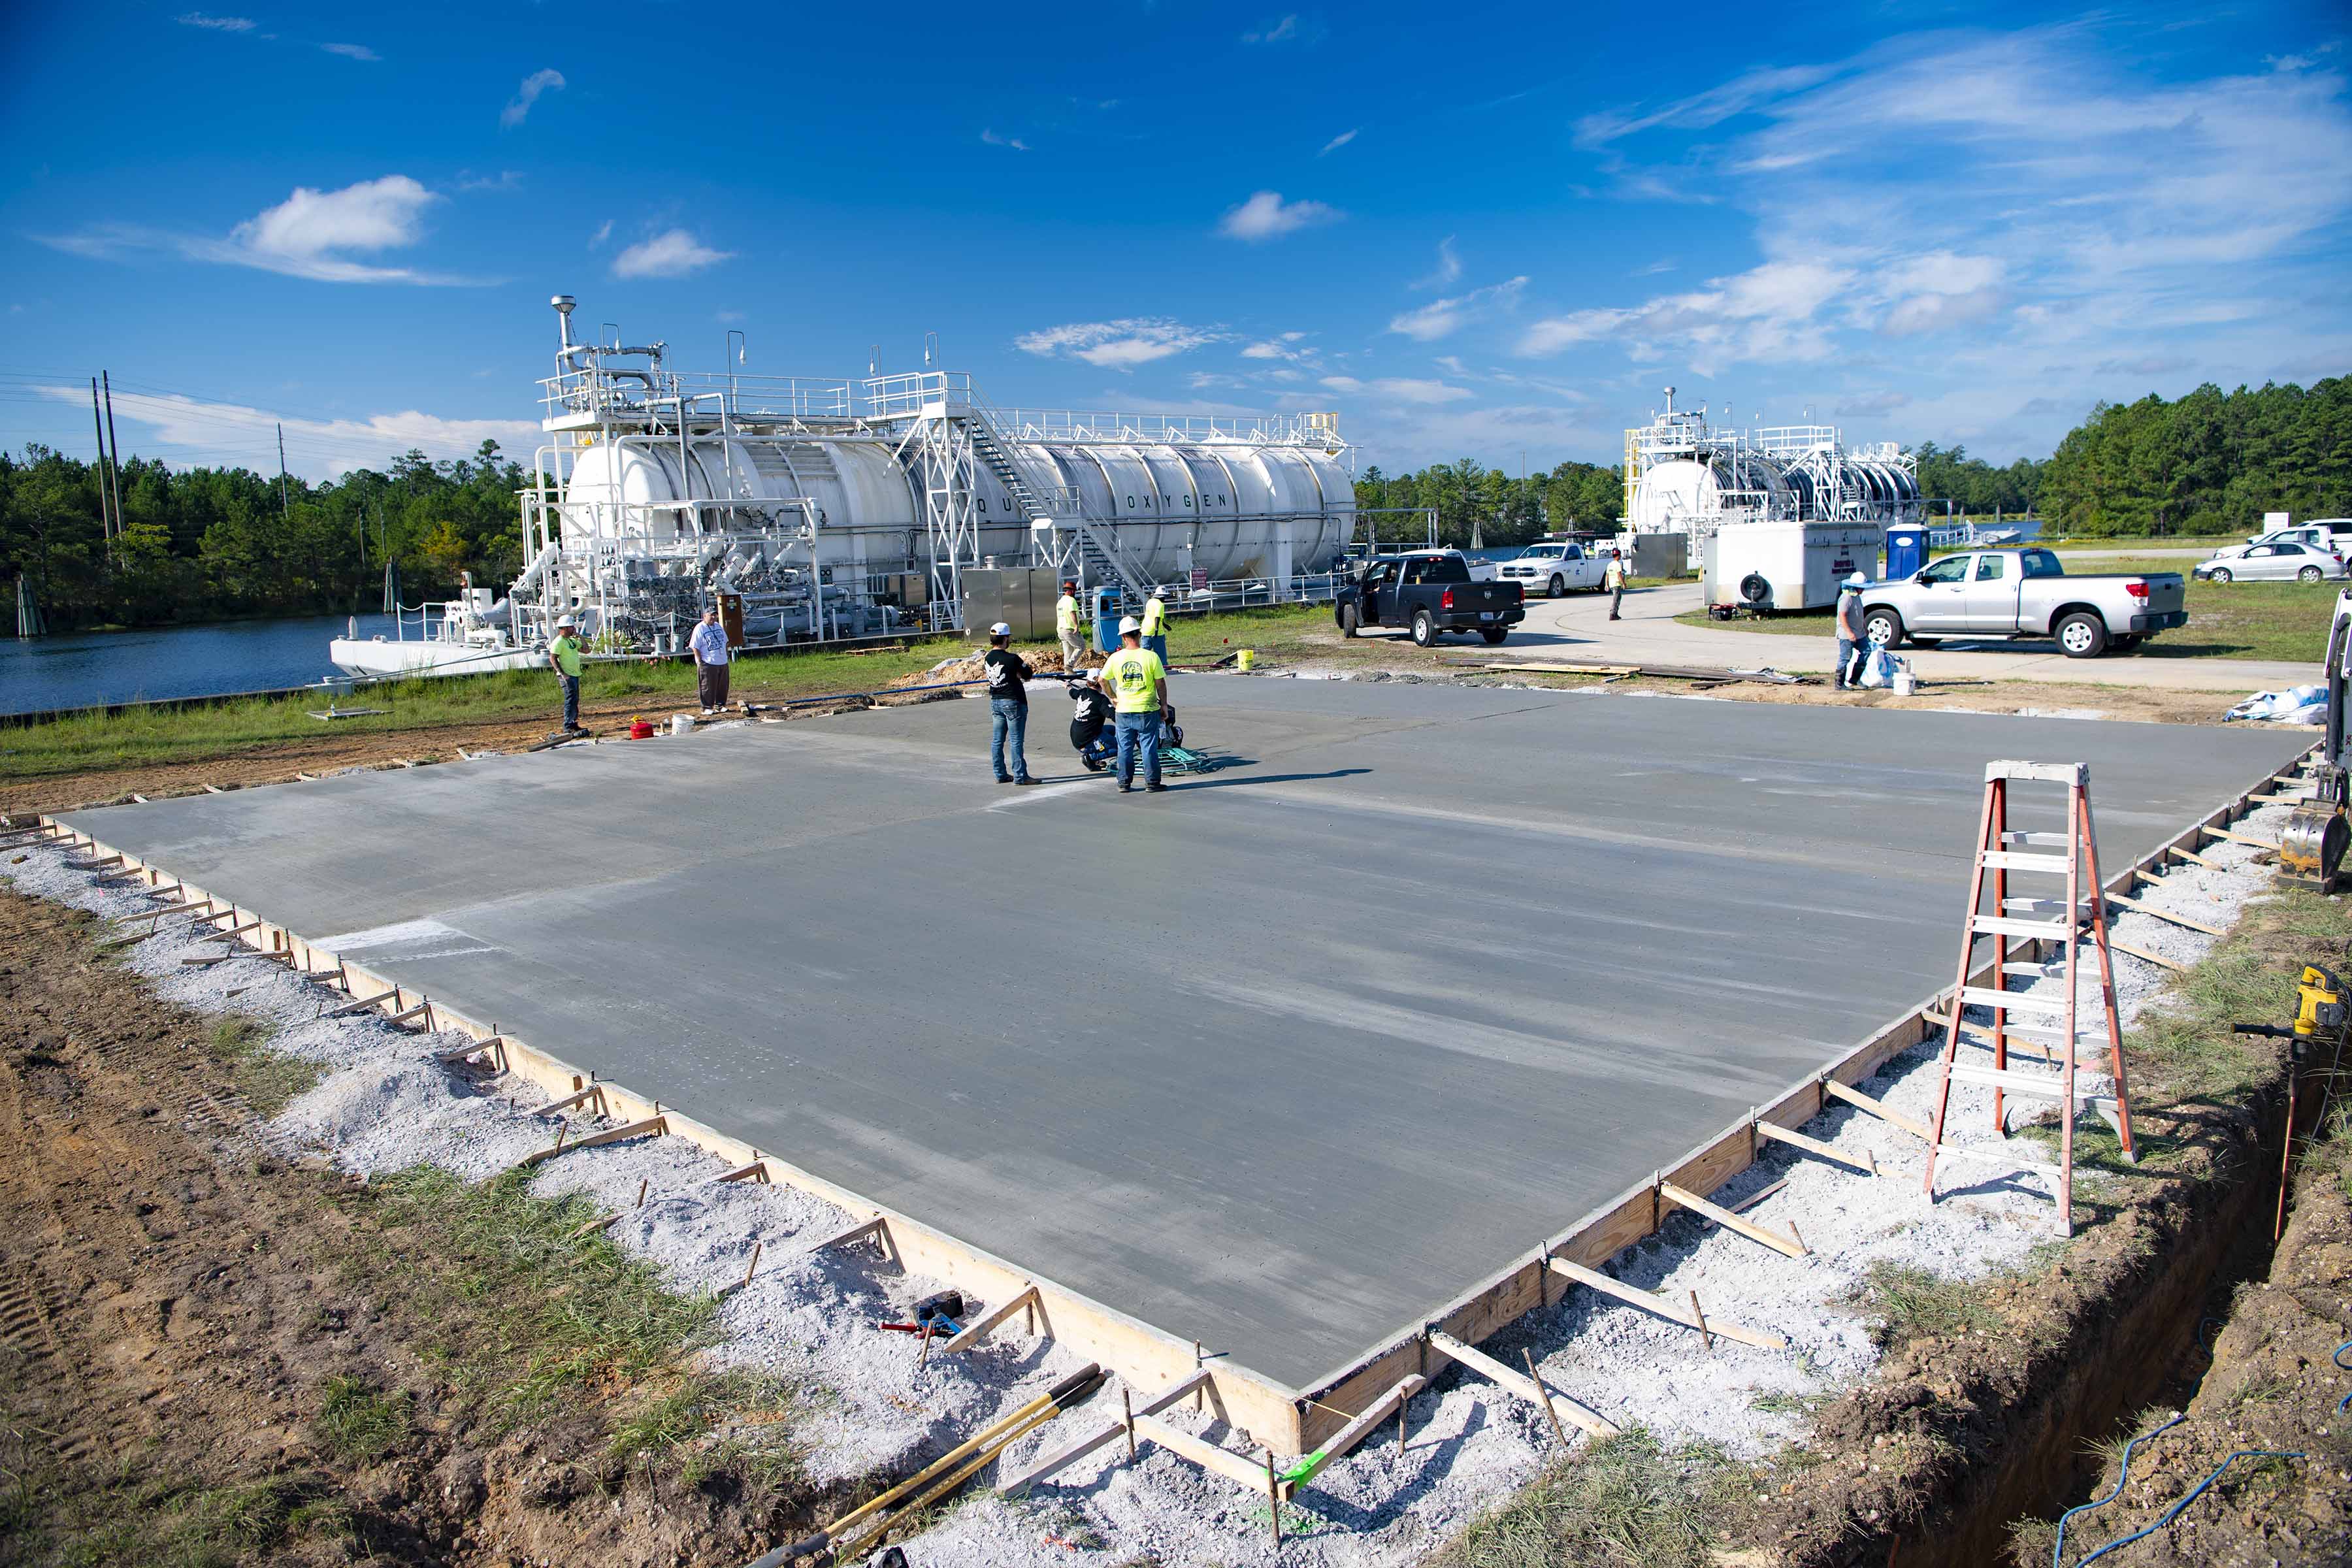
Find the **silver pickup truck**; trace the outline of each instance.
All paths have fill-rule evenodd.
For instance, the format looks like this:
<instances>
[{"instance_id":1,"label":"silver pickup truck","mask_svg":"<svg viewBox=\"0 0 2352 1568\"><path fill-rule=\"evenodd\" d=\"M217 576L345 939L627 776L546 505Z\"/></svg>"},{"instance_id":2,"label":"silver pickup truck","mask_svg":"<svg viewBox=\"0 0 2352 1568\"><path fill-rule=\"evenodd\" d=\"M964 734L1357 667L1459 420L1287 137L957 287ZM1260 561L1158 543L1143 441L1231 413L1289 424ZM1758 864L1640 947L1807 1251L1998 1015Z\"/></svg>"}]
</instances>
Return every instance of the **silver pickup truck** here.
<instances>
[{"instance_id":1,"label":"silver pickup truck","mask_svg":"<svg viewBox=\"0 0 2352 1568\"><path fill-rule=\"evenodd\" d=\"M2175 573L2068 576L2056 554L2044 548L1979 551L1940 557L1912 577L1872 583L1863 590L1863 614L1868 640L1893 648L1907 641L1929 647L1943 638L2053 637L2068 657L2095 658L2108 650L2129 653L2148 635L2186 625L2184 579Z\"/></svg>"}]
</instances>

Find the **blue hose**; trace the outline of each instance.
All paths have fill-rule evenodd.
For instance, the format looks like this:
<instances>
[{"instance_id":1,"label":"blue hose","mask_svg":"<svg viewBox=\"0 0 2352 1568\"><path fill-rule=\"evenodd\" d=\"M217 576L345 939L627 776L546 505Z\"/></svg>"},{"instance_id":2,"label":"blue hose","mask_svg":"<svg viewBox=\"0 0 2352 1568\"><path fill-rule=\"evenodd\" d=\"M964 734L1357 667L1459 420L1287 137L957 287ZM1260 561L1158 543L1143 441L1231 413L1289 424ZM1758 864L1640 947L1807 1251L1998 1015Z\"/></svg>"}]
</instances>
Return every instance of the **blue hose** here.
<instances>
[{"instance_id":1,"label":"blue hose","mask_svg":"<svg viewBox=\"0 0 2352 1568\"><path fill-rule=\"evenodd\" d=\"M2108 1494L2067 1510L2059 1520L2052 1561L2053 1568L2062 1568L2063 1553L2066 1531L2071 1521L2077 1514L2106 1505L2119 1496L2128 1479L2128 1468L2133 1451L2141 1443L2148 1440L2185 1420L2187 1414L2183 1411L2152 1430L2136 1436L2127 1443L2123 1454L2117 1482Z\"/></svg>"},{"instance_id":2,"label":"blue hose","mask_svg":"<svg viewBox=\"0 0 2352 1568\"><path fill-rule=\"evenodd\" d=\"M2347 1364L2343 1359L2345 1352L2352 1348L2352 1340L2337 1346L2330 1359L2342 1370L2352 1372L2352 1364ZM2339 1414L2344 1413L2348 1407L2352 1407L2352 1394L2347 1394L2339 1403L2337 1408Z\"/></svg>"},{"instance_id":3,"label":"blue hose","mask_svg":"<svg viewBox=\"0 0 2352 1568\"><path fill-rule=\"evenodd\" d=\"M2112 1552L2161 1530L2222 1476L2238 1458L2254 1457L2271 1457L2300 1459L2308 1456L2303 1451L2239 1450L2232 1453L2213 1471L2155 1522L2134 1533L2107 1543L2082 1559L2075 1568L2082 1568Z\"/></svg>"}]
</instances>

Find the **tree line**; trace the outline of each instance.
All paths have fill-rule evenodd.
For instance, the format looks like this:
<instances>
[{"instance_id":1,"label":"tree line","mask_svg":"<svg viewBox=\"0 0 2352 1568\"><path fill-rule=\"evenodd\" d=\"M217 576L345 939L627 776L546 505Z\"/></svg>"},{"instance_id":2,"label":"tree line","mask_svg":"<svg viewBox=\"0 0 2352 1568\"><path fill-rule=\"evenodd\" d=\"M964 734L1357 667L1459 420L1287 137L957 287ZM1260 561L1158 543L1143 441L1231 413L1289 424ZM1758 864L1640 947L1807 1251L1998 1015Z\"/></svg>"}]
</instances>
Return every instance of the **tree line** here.
<instances>
[{"instance_id":1,"label":"tree line","mask_svg":"<svg viewBox=\"0 0 2352 1568\"><path fill-rule=\"evenodd\" d=\"M403 602L452 595L467 571L478 584L501 586L520 571L520 531L515 490L529 476L486 440L473 458L435 462L414 449L380 470L360 469L320 484L264 475L244 468L174 469L158 460L127 457L117 475L122 527L108 540L100 499L107 470L35 444L16 457L0 451L0 583L26 578L50 630L380 609L386 561L396 563Z\"/></svg>"},{"instance_id":2,"label":"tree line","mask_svg":"<svg viewBox=\"0 0 2352 1568\"><path fill-rule=\"evenodd\" d=\"M37 445L0 457L0 590L21 574L30 584L51 629L377 609L387 560L397 564L404 601L452 595L466 572L479 584L502 587L521 567L516 491L529 476L487 440L471 458L436 462L414 449L386 466L314 484L235 468L173 469L159 460L129 458L118 474L123 526L110 542L102 521L102 468ZM2352 378L2334 377L2311 386L2200 387L2179 399L2098 405L2046 460L2021 459L2002 468L1929 441L1916 448L1923 497L1973 516L2040 512L2059 534L2112 538L2252 532L2270 510L2299 518L2352 515ZM1396 475L1369 466L1356 484L1360 508L1405 510L1374 519L1383 541L1425 538L1419 510L1434 510L1441 543L1515 547L1551 531L1612 531L1624 508L1621 468L1573 461L1519 477L1467 458Z\"/></svg>"}]
</instances>

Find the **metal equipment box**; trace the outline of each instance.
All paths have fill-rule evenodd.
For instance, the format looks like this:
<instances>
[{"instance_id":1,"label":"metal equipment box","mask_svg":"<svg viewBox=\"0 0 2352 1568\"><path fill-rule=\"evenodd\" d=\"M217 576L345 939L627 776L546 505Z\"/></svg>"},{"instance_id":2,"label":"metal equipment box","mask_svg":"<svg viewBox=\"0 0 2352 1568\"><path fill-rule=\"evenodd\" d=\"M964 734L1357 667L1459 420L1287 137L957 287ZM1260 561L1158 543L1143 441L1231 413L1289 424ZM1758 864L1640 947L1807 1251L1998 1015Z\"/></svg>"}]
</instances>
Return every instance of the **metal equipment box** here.
<instances>
[{"instance_id":1,"label":"metal equipment box","mask_svg":"<svg viewBox=\"0 0 2352 1568\"><path fill-rule=\"evenodd\" d=\"M1876 522L1790 522L1737 523L1720 528L1707 548L1703 589L1706 604L1787 612L1825 607L1834 605L1843 578L1856 572L1874 579L1885 529Z\"/></svg>"},{"instance_id":2,"label":"metal equipment box","mask_svg":"<svg viewBox=\"0 0 2352 1568\"><path fill-rule=\"evenodd\" d=\"M1054 637L1055 607L1059 596L1059 579L1052 569L1008 568L964 568L961 573L965 635L976 639L986 637L989 626L1000 621L1010 625L1013 637L1029 641Z\"/></svg>"}]
</instances>

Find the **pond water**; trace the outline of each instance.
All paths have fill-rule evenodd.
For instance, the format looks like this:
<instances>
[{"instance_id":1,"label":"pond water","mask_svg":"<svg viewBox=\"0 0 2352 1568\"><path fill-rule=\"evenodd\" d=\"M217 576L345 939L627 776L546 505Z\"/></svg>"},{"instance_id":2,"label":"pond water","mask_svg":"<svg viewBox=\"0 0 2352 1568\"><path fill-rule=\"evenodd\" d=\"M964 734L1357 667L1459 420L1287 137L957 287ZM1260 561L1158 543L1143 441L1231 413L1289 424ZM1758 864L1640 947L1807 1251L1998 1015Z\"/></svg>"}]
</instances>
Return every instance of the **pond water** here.
<instances>
[{"instance_id":1,"label":"pond water","mask_svg":"<svg viewBox=\"0 0 2352 1568\"><path fill-rule=\"evenodd\" d=\"M290 687L316 682L337 675L326 656L330 639L344 634L351 618L341 615L124 631L76 633L26 639L0 638L0 712L23 712ZM395 635L391 616L367 615L357 617L360 636Z\"/></svg>"}]
</instances>

